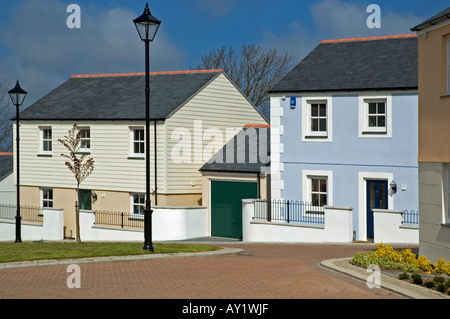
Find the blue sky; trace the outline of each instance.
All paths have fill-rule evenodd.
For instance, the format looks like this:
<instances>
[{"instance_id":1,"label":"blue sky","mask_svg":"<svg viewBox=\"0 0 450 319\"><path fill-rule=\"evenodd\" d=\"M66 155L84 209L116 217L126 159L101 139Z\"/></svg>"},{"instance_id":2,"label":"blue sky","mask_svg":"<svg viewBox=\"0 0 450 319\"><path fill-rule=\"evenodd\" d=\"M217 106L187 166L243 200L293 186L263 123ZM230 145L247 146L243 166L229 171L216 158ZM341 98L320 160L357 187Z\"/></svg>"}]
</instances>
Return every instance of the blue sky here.
<instances>
[{"instance_id":1,"label":"blue sky","mask_svg":"<svg viewBox=\"0 0 450 319\"><path fill-rule=\"evenodd\" d=\"M448 7L448 0L373 0L367 1L333 0L150 0L149 5L153 15L162 21L161 27L151 47L151 71L165 71L195 69L202 56L211 50L224 46L233 46L237 48L244 44L257 44L269 49L275 48L281 53L289 52L298 62L324 39L332 39L367 36L378 36L411 33L410 28ZM144 47L131 20L142 14L146 0L69 0L0 0L0 81L6 80L11 88L18 79L23 88L29 92L25 105L29 105L69 78L73 74L140 72L144 71ZM378 4L381 10L381 29L369 29L365 23L369 15L366 11L368 4ZM70 15L66 10L71 3L81 7L81 29L69 29L65 22Z\"/></svg>"}]
</instances>

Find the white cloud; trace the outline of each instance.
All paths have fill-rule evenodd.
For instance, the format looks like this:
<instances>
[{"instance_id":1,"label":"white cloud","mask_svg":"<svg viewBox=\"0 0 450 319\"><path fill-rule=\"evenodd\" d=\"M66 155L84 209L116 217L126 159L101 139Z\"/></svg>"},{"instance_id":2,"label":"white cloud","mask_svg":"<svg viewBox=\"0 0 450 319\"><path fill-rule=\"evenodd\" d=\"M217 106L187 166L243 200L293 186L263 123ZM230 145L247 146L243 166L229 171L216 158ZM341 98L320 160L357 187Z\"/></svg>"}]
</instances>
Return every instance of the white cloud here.
<instances>
[{"instance_id":1,"label":"white cloud","mask_svg":"<svg viewBox=\"0 0 450 319\"><path fill-rule=\"evenodd\" d=\"M419 17L411 13L403 12L401 14L385 9L381 5L381 28L369 28L366 23L367 19L371 13L366 12L368 4L360 2L355 2L339 0L319 0L311 6L311 13L317 27L317 35L322 37L322 39L347 38L370 36L379 36L405 34L411 34L410 28L425 18Z\"/></svg>"},{"instance_id":2,"label":"white cloud","mask_svg":"<svg viewBox=\"0 0 450 319\"><path fill-rule=\"evenodd\" d=\"M67 4L59 0L25 0L19 3L15 11L19 14L10 17L11 21L7 30L0 28L0 39L2 46L8 50L10 55L0 60L0 74L6 74L9 82L13 83L19 78L31 95L26 99L31 102L47 93L73 74L144 72L144 44L140 40L132 20L141 14L130 9L120 8L101 11L92 6L81 6L81 29L69 29L66 24L67 17L71 14L66 12ZM186 54L169 40L162 27L151 45L151 71L173 70L178 69L185 64Z\"/></svg>"},{"instance_id":3,"label":"white cloud","mask_svg":"<svg viewBox=\"0 0 450 319\"><path fill-rule=\"evenodd\" d=\"M276 34L271 30L267 30L262 31L262 40L264 47L271 48L276 48L280 52L288 51L292 55L296 57L299 62L302 59L322 41L320 40L347 38L371 36L383 36L388 35L411 34L410 28L425 19L424 17L419 17L412 13L405 12L399 13L385 9L381 5L381 28L377 29L372 29L368 28L366 23L367 19L371 13L366 12L368 4L362 2L358 2L339 0L318 0L311 5L310 12L314 25L304 26L301 21L292 22L283 34Z\"/></svg>"}]
</instances>

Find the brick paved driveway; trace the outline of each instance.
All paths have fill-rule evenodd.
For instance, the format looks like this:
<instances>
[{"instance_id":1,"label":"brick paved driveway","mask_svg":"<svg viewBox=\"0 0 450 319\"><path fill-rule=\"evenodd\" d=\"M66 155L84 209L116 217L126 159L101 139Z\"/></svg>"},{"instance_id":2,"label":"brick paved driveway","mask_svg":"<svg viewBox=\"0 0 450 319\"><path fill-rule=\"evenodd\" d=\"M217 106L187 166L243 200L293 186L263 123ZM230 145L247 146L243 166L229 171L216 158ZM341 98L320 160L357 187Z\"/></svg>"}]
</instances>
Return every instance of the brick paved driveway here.
<instances>
[{"instance_id":1,"label":"brick paved driveway","mask_svg":"<svg viewBox=\"0 0 450 319\"><path fill-rule=\"evenodd\" d=\"M126 299L294 299L317 299L321 298L334 299L402 299L402 296L384 289L369 289L365 282L319 266L321 260L353 256L354 252L367 251L376 247L371 245L329 245L265 244L229 243L231 244L216 244L223 247L233 247L245 249L241 254L203 257L185 257L130 261L80 264L81 288L67 288L67 279L72 274L67 272L67 265L60 265L5 269L0 269L0 299L41 299L109 299L113 298Z\"/></svg>"}]
</instances>

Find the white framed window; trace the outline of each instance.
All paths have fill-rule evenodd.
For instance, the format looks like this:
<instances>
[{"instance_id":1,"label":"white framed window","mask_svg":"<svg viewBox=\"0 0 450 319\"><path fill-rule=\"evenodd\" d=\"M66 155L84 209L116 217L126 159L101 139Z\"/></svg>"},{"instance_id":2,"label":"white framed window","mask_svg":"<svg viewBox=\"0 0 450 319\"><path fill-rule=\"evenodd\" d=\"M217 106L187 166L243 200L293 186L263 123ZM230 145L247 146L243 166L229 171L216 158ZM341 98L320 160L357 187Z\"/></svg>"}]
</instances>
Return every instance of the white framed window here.
<instances>
[{"instance_id":1,"label":"white framed window","mask_svg":"<svg viewBox=\"0 0 450 319\"><path fill-rule=\"evenodd\" d=\"M332 114L331 97L303 97L302 102L302 141L316 141L320 142L325 141L331 141L332 133Z\"/></svg>"},{"instance_id":2,"label":"white framed window","mask_svg":"<svg viewBox=\"0 0 450 319\"><path fill-rule=\"evenodd\" d=\"M359 96L359 137L392 137L392 96Z\"/></svg>"},{"instance_id":3,"label":"white framed window","mask_svg":"<svg viewBox=\"0 0 450 319\"><path fill-rule=\"evenodd\" d=\"M319 176L312 176L308 179L311 184L311 196L310 194L311 200L311 204L314 206L322 207L326 205L327 205L328 201L328 181L327 177Z\"/></svg>"},{"instance_id":4,"label":"white framed window","mask_svg":"<svg viewBox=\"0 0 450 319\"><path fill-rule=\"evenodd\" d=\"M41 191L41 199L42 207L46 208L47 207L53 207L53 189L51 188L42 188Z\"/></svg>"},{"instance_id":5,"label":"white framed window","mask_svg":"<svg viewBox=\"0 0 450 319\"><path fill-rule=\"evenodd\" d=\"M144 216L145 202L145 194L135 193L136 194L131 194L131 206L132 216Z\"/></svg>"},{"instance_id":6,"label":"white framed window","mask_svg":"<svg viewBox=\"0 0 450 319\"><path fill-rule=\"evenodd\" d=\"M83 152L90 152L91 148L91 141L90 128L82 127L83 128L79 128L80 134L81 132L80 141L80 151Z\"/></svg>"},{"instance_id":7,"label":"white framed window","mask_svg":"<svg viewBox=\"0 0 450 319\"><path fill-rule=\"evenodd\" d=\"M51 154L52 152L52 128L50 127L40 127L40 153L43 154Z\"/></svg>"},{"instance_id":8,"label":"white framed window","mask_svg":"<svg viewBox=\"0 0 450 319\"><path fill-rule=\"evenodd\" d=\"M302 173L302 182L303 186L302 195L302 201L310 203L315 207L322 207L328 205L333 205L333 192L332 188L333 182L333 176L332 171L324 171L304 170Z\"/></svg>"},{"instance_id":9,"label":"white framed window","mask_svg":"<svg viewBox=\"0 0 450 319\"><path fill-rule=\"evenodd\" d=\"M131 145L131 156L136 157L144 157L145 155L145 133L144 128L138 127L133 127L135 128L130 128L131 132L131 137L130 141Z\"/></svg>"}]
</instances>

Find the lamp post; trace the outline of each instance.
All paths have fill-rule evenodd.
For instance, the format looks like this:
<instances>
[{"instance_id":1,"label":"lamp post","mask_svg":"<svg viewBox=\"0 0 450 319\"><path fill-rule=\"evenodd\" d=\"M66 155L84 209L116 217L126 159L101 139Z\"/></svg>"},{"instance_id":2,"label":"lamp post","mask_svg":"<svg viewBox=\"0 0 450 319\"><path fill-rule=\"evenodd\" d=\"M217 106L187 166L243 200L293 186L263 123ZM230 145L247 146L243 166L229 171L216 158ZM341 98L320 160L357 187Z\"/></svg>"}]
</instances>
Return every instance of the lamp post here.
<instances>
[{"instance_id":1,"label":"lamp post","mask_svg":"<svg viewBox=\"0 0 450 319\"><path fill-rule=\"evenodd\" d=\"M8 92L13 104L16 106L16 159L17 179L16 188L17 186L16 194L17 198L16 217L16 237L15 242L21 242L21 227L20 204L20 175L19 156L20 148L19 125L19 109L20 105L22 105L25 98L27 94L27 92L23 90L20 86L19 81L17 81L16 86Z\"/></svg>"},{"instance_id":2,"label":"lamp post","mask_svg":"<svg viewBox=\"0 0 450 319\"><path fill-rule=\"evenodd\" d=\"M152 232L151 213L152 213L150 201L150 149L149 145L150 137L150 95L149 48L149 44L154 38L157 32L161 22L150 14L150 10L147 3L143 14L137 18L133 20L134 23L141 39L145 44L145 84L146 106L146 135L145 139L146 145L146 204L144 212L144 250L154 251L152 240Z\"/></svg>"}]
</instances>

